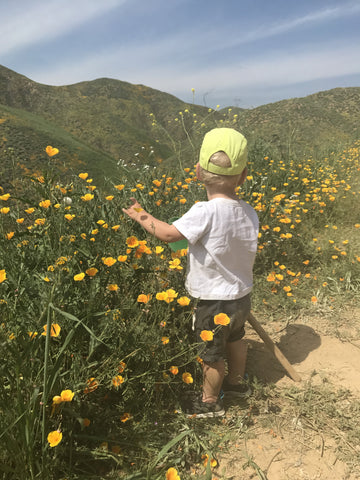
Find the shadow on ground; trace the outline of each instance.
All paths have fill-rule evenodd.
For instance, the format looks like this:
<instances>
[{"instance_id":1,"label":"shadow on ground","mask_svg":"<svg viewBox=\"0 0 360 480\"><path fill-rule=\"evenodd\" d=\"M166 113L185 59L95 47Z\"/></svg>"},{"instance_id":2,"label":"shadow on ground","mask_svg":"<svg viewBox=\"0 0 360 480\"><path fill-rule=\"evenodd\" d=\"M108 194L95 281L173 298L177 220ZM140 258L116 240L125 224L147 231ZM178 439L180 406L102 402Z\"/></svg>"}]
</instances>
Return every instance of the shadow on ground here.
<instances>
[{"instance_id":1,"label":"shadow on ground","mask_svg":"<svg viewBox=\"0 0 360 480\"><path fill-rule=\"evenodd\" d=\"M274 383L287 375L286 371L275 357L267 348L255 332L251 332L250 336L246 338L249 347L246 370L250 378L255 377L265 383ZM321 343L320 335L315 332L312 328L306 325L298 324L294 325L290 325L286 328L285 333L281 336L279 341L275 342L277 346L292 365L300 363L305 360L309 353L320 347Z\"/></svg>"}]
</instances>

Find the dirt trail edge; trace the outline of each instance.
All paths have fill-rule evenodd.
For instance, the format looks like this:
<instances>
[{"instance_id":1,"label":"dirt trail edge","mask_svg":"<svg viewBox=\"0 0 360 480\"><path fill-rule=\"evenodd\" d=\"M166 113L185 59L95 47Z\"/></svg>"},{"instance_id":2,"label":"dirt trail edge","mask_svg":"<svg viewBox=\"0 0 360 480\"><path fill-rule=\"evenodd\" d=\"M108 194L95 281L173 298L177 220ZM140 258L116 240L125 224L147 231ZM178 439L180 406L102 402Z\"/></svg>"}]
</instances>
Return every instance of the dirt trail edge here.
<instances>
[{"instance_id":1,"label":"dirt trail edge","mask_svg":"<svg viewBox=\"0 0 360 480\"><path fill-rule=\"evenodd\" d=\"M250 411L251 420L245 424L237 441L228 451L219 455L219 477L228 480L291 480L309 479L332 480L360 480L360 366L360 309L355 309L338 319L329 321L325 316L303 318L289 325L273 323L265 328L276 344L302 378L301 382L295 382L286 374L285 370L249 326L246 337L249 347L247 370L251 378L256 377L261 385L267 386L274 385L271 395L266 399L266 394L249 401L246 405L230 406L227 413L227 421L231 422L232 416Z\"/></svg>"}]
</instances>

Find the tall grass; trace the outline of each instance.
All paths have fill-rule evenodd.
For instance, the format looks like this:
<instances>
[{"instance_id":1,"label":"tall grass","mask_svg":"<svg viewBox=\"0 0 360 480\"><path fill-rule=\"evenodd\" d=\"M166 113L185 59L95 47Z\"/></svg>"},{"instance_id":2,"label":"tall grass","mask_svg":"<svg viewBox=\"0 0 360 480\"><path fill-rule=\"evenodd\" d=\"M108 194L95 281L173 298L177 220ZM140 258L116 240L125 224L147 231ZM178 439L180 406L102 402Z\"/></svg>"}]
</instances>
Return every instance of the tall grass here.
<instances>
[{"instance_id":1,"label":"tall grass","mask_svg":"<svg viewBox=\"0 0 360 480\"><path fill-rule=\"evenodd\" d=\"M186 479L190 466L200 461L202 455L214 456L221 440L212 438L207 427L194 425L179 412L179 397L200 386L201 372L190 326L194 301L184 291L185 251L174 252L150 236L121 212L132 196L136 196L146 209L163 220L182 215L194 201L205 199L205 191L197 181L193 169L201 137L209 124L183 111L174 127L183 129L186 143L174 143L174 168L166 173L161 166L149 169L144 164L135 171L125 165L108 180L105 188L98 188L85 172L70 173L66 181L60 180L61 153L50 157L43 153L44 170L41 175L23 177L16 193L0 192L0 299L1 323L0 375L3 387L0 391L0 471L3 479L109 478L117 472L117 478L164 478L166 469L175 466ZM360 273L359 214L359 143L345 151L331 154L328 158L279 159L255 150L251 153L248 178L239 195L254 206L260 216L261 232L255 270L254 310L334 308L338 300L358 295ZM237 119L229 112L220 125L237 125ZM155 138L166 131L153 118ZM58 444L51 447L47 436L56 431ZM205 478L212 478L208 465L203 472Z\"/></svg>"}]
</instances>

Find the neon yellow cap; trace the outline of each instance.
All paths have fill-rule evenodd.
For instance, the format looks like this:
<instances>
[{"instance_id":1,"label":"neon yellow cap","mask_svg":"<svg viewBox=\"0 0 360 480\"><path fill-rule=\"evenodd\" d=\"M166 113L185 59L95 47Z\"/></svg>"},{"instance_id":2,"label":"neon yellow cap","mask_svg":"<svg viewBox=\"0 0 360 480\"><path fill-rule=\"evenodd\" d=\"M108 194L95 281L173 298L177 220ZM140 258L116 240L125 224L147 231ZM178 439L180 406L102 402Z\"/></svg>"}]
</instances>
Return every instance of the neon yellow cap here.
<instances>
[{"instance_id":1,"label":"neon yellow cap","mask_svg":"<svg viewBox=\"0 0 360 480\"><path fill-rule=\"evenodd\" d=\"M241 133L231 128L215 128L208 132L204 137L200 153L199 162L201 167L206 170L213 173L223 175L237 175L241 173L246 166L247 158L247 140ZM215 165L209 162L211 156L215 153L221 151L225 152L231 161L231 167L223 167Z\"/></svg>"}]
</instances>

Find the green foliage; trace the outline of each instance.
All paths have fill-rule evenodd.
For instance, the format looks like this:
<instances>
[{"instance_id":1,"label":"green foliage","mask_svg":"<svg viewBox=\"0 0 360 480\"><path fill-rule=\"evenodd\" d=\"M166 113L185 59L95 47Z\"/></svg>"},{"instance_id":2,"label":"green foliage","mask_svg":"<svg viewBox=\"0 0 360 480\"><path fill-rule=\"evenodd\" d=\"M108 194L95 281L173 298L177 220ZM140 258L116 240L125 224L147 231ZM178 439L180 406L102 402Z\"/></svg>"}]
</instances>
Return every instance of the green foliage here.
<instances>
[{"instance_id":1,"label":"green foliage","mask_svg":"<svg viewBox=\"0 0 360 480\"><path fill-rule=\"evenodd\" d=\"M199 132L228 121L245 134L249 142L251 152L257 152L287 161L295 157L300 158L310 155L319 159L339 150L340 145L347 145L360 137L359 88L339 88L301 98L286 100L252 109L230 108L212 110L195 104L189 105L171 95L143 86L106 78L66 86L56 87L39 84L0 65L0 148L15 148L19 164L33 171L39 167L38 154L46 145L54 143L61 149L64 167L71 170L75 160L100 183L111 174L115 164L119 162L140 170L144 165L157 166L159 161L166 169L174 164L174 146L187 155L187 161L195 163L196 152L189 141L193 127ZM142 152L142 148L153 152L152 156L140 159L137 155ZM154 119L166 130L153 129ZM2 176L7 174L7 169L3 169Z\"/></svg>"},{"instance_id":2,"label":"green foliage","mask_svg":"<svg viewBox=\"0 0 360 480\"><path fill-rule=\"evenodd\" d=\"M42 151L51 142L57 145L62 150L62 162L58 167L59 171L68 175L75 169L83 168L91 171L96 178L101 179L111 174L116 164L115 160L105 152L100 151L78 139L57 125L46 120L43 116L22 110L0 105L0 119L4 120L0 125L0 152L2 152L2 161L0 173L3 187L9 187L24 175L44 170L42 159L38 157L38 152Z\"/></svg>"},{"instance_id":3,"label":"green foliage","mask_svg":"<svg viewBox=\"0 0 360 480\"><path fill-rule=\"evenodd\" d=\"M201 138L210 125L238 126L238 116L229 112L218 121L213 112L207 112L204 120L185 110L170 123L170 132L154 114L152 120L154 131L167 137L173 149L172 171L165 173L159 166L141 167L141 160L152 156L147 147L141 150L135 170L127 161L115 168L111 177L100 188L84 170L66 174L62 170L62 152L52 157L41 155L42 172L15 179L11 193L3 188L0 192L0 309L2 321L0 331L0 377L3 387L0 392L0 470L6 479L91 478L107 477L160 479L169 466L174 466L186 476L192 466L201 462L201 456L214 457L227 440L215 434L217 426L185 419L177 410L183 393L199 388L201 373L190 327L194 300L187 304L184 283L185 251L173 253L167 245L162 245L121 212L134 195L150 213L165 221L183 214L193 202L205 198L204 190L195 177L193 168ZM350 298L359 292L360 264L359 227L359 144L323 159L312 157L275 157L266 154L267 143L259 139L251 153L247 180L239 194L255 208L260 218L261 232L255 270L254 308L269 311L300 308L331 308L337 298ZM54 447L49 446L48 433L62 432L62 440ZM194 383L184 383L181 374L191 372ZM210 469L199 469L199 477L210 478ZM70 401L64 392L69 390L75 394Z\"/></svg>"}]
</instances>

